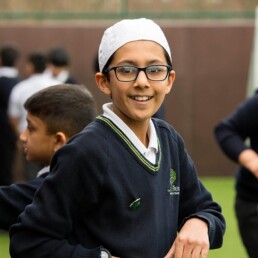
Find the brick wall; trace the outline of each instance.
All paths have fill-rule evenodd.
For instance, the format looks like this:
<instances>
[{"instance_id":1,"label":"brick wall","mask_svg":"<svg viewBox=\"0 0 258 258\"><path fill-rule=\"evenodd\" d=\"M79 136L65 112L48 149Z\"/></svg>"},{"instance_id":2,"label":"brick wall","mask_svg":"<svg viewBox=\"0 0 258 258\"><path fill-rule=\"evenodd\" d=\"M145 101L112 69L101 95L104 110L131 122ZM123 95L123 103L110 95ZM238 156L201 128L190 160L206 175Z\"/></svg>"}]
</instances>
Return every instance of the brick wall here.
<instances>
[{"instance_id":1,"label":"brick wall","mask_svg":"<svg viewBox=\"0 0 258 258\"><path fill-rule=\"evenodd\" d=\"M165 119L176 127L184 138L189 152L194 160L200 175L233 175L235 167L222 153L215 142L212 131L215 124L230 112L245 98L249 66L252 48L254 24L248 21L234 22L176 22L171 20L165 22L157 21L165 31L172 49L174 66L176 73L176 79L173 90L168 96L165 102ZM57 45L61 45L67 49L71 57L71 71L81 82L87 85L94 95L100 111L103 103L109 100L99 92L95 85L93 67L93 63L100 39L105 28L114 21L109 20L98 23L84 21L76 24L63 23L59 24L48 23L24 24L0 24L0 45L9 42L17 42L22 50L22 58L18 66L22 71L24 58L30 51L41 49L45 50Z\"/></svg>"}]
</instances>

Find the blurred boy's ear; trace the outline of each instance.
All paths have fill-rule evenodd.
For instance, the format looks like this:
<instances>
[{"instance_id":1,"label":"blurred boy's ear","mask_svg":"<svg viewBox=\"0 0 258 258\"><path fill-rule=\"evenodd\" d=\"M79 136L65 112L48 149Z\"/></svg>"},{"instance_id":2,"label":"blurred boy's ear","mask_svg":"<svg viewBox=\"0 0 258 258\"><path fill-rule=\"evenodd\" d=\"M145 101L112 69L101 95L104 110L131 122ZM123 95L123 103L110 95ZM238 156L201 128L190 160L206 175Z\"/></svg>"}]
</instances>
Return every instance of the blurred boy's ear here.
<instances>
[{"instance_id":1,"label":"blurred boy's ear","mask_svg":"<svg viewBox=\"0 0 258 258\"><path fill-rule=\"evenodd\" d=\"M69 138L64 134L66 133L61 132L57 132L55 135L56 140L55 142L54 151L56 151L65 144L67 143L65 142L67 142Z\"/></svg>"},{"instance_id":2,"label":"blurred boy's ear","mask_svg":"<svg viewBox=\"0 0 258 258\"><path fill-rule=\"evenodd\" d=\"M98 87L103 93L107 95L111 95L111 90L110 90L108 78L102 73L98 72L99 73L96 73L95 77L96 83Z\"/></svg>"}]
</instances>

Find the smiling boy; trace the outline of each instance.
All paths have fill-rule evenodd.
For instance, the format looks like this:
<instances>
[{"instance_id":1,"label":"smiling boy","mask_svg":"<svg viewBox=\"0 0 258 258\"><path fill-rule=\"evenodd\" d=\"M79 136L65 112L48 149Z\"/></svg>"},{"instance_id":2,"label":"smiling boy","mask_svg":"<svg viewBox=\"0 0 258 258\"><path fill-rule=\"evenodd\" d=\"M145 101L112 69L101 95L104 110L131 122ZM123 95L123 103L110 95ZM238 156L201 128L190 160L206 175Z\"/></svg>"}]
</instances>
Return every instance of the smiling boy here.
<instances>
[{"instance_id":1,"label":"smiling boy","mask_svg":"<svg viewBox=\"0 0 258 258\"><path fill-rule=\"evenodd\" d=\"M130 258L143 257L190 258L207 257L209 248L217 248L222 245L225 223L220 206L213 201L210 194L198 179L194 165L186 150L182 139L172 126L162 120L152 118L173 86L175 72L172 68L172 60L170 48L165 36L157 24L147 19L136 19L134 20L123 20L113 25L104 32L99 49L99 60L100 72L96 74L96 82L101 92L111 97L112 102L103 105L103 115L100 116L54 156L51 164L52 172L36 195L32 205L28 206L18 222L11 230L11 253L14 258L37 257L59 258L70 257L115 257ZM43 215L44 211L48 211L49 220ZM52 196L51 202L46 201Z\"/></svg>"}]
</instances>

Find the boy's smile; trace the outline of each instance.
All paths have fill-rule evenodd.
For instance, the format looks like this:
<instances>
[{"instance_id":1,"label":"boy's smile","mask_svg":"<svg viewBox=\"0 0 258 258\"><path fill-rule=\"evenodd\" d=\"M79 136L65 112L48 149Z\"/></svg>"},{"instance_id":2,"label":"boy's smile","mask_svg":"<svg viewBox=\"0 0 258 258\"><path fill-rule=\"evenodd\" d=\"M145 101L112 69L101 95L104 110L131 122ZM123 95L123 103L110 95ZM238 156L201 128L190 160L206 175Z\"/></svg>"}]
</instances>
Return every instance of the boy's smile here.
<instances>
[{"instance_id":1,"label":"boy's smile","mask_svg":"<svg viewBox=\"0 0 258 258\"><path fill-rule=\"evenodd\" d=\"M151 99L153 97L145 96L132 96L131 98L137 101L141 101L139 102L143 101L147 101Z\"/></svg>"}]
</instances>

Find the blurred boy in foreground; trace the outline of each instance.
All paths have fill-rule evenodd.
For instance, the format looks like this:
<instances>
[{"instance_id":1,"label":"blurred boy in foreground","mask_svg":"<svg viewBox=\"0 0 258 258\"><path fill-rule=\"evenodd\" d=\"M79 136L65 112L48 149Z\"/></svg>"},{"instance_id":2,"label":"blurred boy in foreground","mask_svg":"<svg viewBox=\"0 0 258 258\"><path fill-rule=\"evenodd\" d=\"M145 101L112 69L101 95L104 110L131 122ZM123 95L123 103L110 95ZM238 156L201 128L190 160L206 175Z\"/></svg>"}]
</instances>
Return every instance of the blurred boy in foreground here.
<instances>
[{"instance_id":1,"label":"blurred boy in foreground","mask_svg":"<svg viewBox=\"0 0 258 258\"><path fill-rule=\"evenodd\" d=\"M30 204L37 189L42 184L43 180L49 173L49 165L55 152L61 147L73 136L78 133L89 123L95 118L96 114L95 103L91 94L85 86L63 84L53 87L49 87L40 91L33 95L25 102L24 106L28 112L27 117L27 128L20 134L20 138L23 144L27 160L42 163L45 167L38 172L37 178L26 183L0 187L0 229L8 230L11 225L16 222L18 216L24 209L26 205Z\"/></svg>"}]
</instances>

